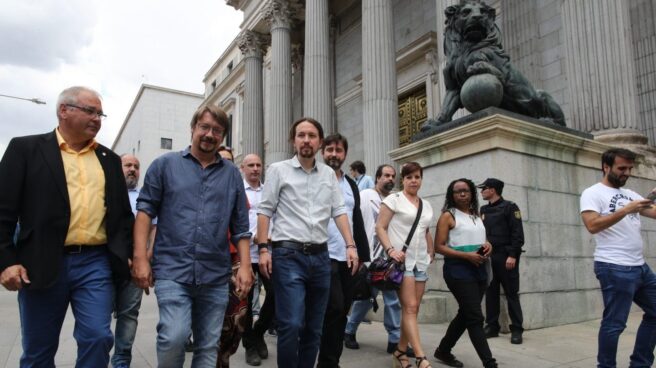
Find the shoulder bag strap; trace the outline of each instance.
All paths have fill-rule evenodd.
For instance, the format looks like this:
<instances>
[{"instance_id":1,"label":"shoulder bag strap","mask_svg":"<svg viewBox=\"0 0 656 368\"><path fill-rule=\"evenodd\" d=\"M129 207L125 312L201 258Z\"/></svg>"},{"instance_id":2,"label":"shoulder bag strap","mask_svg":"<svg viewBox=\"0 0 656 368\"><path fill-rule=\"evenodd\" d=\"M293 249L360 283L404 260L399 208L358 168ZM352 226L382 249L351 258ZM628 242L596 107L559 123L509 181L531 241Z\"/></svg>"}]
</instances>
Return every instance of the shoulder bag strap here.
<instances>
[{"instance_id":1,"label":"shoulder bag strap","mask_svg":"<svg viewBox=\"0 0 656 368\"><path fill-rule=\"evenodd\" d=\"M416 217L403 247L402 250L405 253L414 234L421 216L423 205L423 201L420 197L419 202L419 204Z\"/></svg>"}]
</instances>

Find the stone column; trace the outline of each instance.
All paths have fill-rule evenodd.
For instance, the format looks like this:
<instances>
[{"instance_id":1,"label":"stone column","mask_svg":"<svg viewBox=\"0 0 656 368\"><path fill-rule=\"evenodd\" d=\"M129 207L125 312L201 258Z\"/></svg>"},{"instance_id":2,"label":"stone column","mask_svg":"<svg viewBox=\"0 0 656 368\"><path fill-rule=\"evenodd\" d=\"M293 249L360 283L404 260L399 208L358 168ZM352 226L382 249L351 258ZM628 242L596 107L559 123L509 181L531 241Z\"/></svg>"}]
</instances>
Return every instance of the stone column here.
<instances>
[{"instance_id":1,"label":"stone column","mask_svg":"<svg viewBox=\"0 0 656 368\"><path fill-rule=\"evenodd\" d=\"M392 164L393 162L387 153L398 146L399 139L398 130L398 104L396 70L396 63L392 13L392 0L362 0L362 59L363 131L364 163L371 173L378 165L386 163Z\"/></svg>"},{"instance_id":2,"label":"stone column","mask_svg":"<svg viewBox=\"0 0 656 368\"><path fill-rule=\"evenodd\" d=\"M262 157L264 156L264 132L263 103L262 45L262 36L252 31L244 31L239 37L238 45L244 57L245 68L244 99L242 126L242 146L245 154L255 153Z\"/></svg>"},{"instance_id":3,"label":"stone column","mask_svg":"<svg viewBox=\"0 0 656 368\"><path fill-rule=\"evenodd\" d=\"M332 110L333 100L331 94L331 84L330 80L331 70L330 66L329 23L328 0L307 0L305 6L304 81L304 115L315 119L321 123L326 134L329 134L332 123Z\"/></svg>"},{"instance_id":4,"label":"stone column","mask_svg":"<svg viewBox=\"0 0 656 368\"><path fill-rule=\"evenodd\" d=\"M270 115L268 120L270 124L267 128L269 139L268 141L266 165L290 158L292 150L288 140L288 134L292 121L292 82L291 39L290 35L291 25L291 12L286 0L270 0L264 11L264 17L270 25L271 39L271 63L270 86Z\"/></svg>"},{"instance_id":5,"label":"stone column","mask_svg":"<svg viewBox=\"0 0 656 368\"><path fill-rule=\"evenodd\" d=\"M570 0L563 2L563 25L565 32L564 38L567 49L567 63L569 94L571 105L571 121L567 124L573 128L598 135L613 134L641 136L637 111L634 64L632 60L632 54L628 3L624 1L608 0L587 1L583 0Z\"/></svg>"}]
</instances>

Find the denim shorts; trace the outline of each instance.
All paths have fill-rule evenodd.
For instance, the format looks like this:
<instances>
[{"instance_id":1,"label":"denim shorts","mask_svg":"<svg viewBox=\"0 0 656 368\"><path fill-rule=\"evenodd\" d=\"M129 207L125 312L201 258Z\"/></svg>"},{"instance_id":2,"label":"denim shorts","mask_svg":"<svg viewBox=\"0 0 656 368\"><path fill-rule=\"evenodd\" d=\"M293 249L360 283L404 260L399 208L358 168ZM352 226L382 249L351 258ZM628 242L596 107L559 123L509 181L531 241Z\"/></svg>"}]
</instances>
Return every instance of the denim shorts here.
<instances>
[{"instance_id":1,"label":"denim shorts","mask_svg":"<svg viewBox=\"0 0 656 368\"><path fill-rule=\"evenodd\" d=\"M413 270L406 270L404 273L404 277L414 277L415 281L424 282L428 280L428 275L426 271L419 271L415 266Z\"/></svg>"}]
</instances>

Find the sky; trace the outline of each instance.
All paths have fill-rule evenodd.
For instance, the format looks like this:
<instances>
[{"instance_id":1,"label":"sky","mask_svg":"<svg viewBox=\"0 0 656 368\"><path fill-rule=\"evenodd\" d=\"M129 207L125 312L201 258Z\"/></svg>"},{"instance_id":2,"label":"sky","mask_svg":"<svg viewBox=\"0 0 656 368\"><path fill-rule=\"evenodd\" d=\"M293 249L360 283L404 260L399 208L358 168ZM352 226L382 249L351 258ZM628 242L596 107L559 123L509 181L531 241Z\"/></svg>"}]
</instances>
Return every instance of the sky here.
<instances>
[{"instance_id":1,"label":"sky","mask_svg":"<svg viewBox=\"0 0 656 368\"><path fill-rule=\"evenodd\" d=\"M105 146L111 146L141 85L148 84L201 94L205 89L201 79L239 32L239 27L244 14L225 4L225 0L0 0L0 94L45 101L46 105L0 96L0 156L12 137L42 133L53 130L57 125L55 110L57 97L63 89L76 85L88 86L100 92L106 118L96 139Z\"/></svg>"}]
</instances>

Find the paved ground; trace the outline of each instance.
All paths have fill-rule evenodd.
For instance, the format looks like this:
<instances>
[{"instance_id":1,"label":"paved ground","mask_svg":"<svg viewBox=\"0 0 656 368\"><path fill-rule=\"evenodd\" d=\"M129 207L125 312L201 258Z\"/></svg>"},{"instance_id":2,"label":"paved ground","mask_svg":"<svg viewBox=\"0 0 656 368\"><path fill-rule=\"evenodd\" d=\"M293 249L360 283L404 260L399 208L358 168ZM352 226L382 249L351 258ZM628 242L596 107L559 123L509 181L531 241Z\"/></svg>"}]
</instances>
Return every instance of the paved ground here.
<instances>
[{"instance_id":1,"label":"paved ground","mask_svg":"<svg viewBox=\"0 0 656 368\"><path fill-rule=\"evenodd\" d=\"M528 367L532 368L555 367L595 367L596 337L599 320L525 332L523 345L513 345L509 343L509 336L505 335L489 340L493 353L502 367ZM357 336L361 346L360 350L345 350L340 363L343 368L385 367L391 365L391 356L385 353L386 337L382 324L374 322L368 325L362 325ZM0 367L16 368L21 354L20 335L20 325L16 298L16 294L4 290L0 291L0 359ZM156 367L155 344L155 328L158 316L154 295L145 296L139 321L139 327L133 353L133 368ZM76 353L75 342L72 337L73 319L70 313L65 322L61 336L59 352L56 359L57 367L73 367ZM444 367L432 358L432 352L446 329L447 324L423 324L420 328L423 345L433 364L433 368ZM628 357L631 352L635 337L635 333L641 317L641 313L632 313L628 326L620 341L620 350L618 354L618 366L628 366ZM453 351L466 367L480 367L481 365L467 336L464 336ZM261 367L275 367L275 337L266 336L271 358L264 361ZM248 367L244 361L244 352L241 348L232 358L232 367ZM187 354L185 367L190 366L191 355Z\"/></svg>"}]
</instances>

